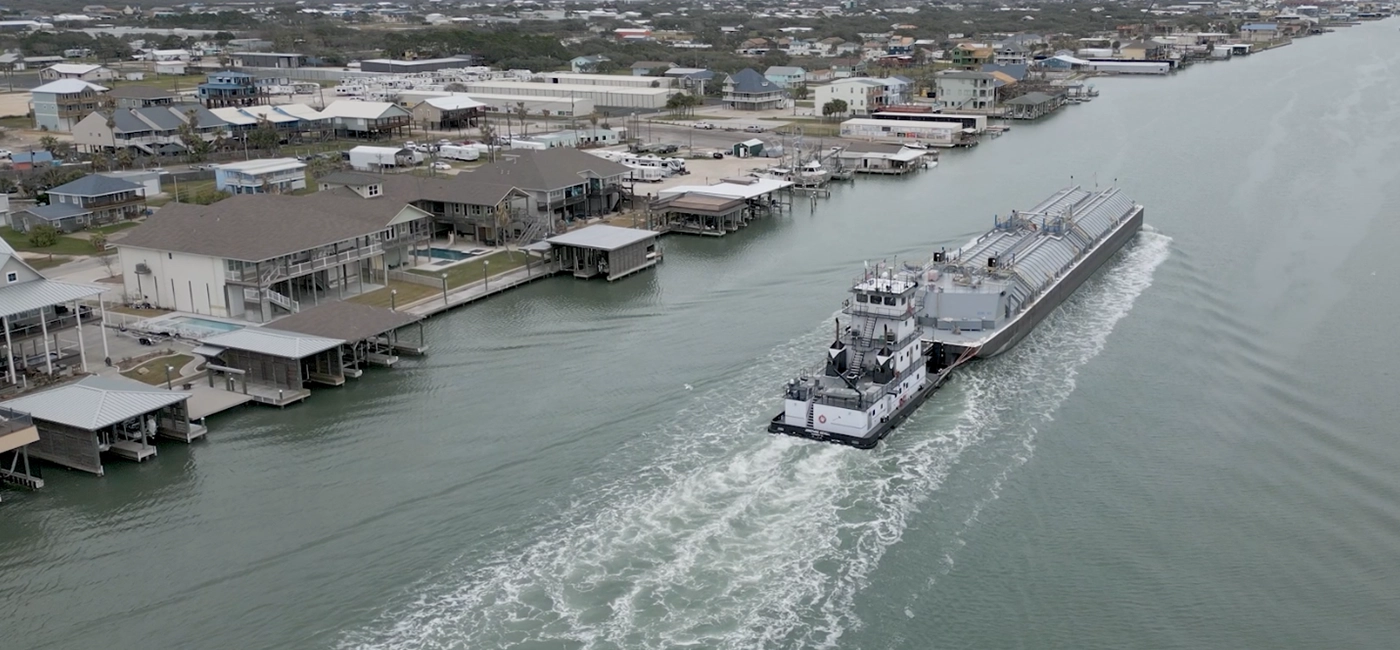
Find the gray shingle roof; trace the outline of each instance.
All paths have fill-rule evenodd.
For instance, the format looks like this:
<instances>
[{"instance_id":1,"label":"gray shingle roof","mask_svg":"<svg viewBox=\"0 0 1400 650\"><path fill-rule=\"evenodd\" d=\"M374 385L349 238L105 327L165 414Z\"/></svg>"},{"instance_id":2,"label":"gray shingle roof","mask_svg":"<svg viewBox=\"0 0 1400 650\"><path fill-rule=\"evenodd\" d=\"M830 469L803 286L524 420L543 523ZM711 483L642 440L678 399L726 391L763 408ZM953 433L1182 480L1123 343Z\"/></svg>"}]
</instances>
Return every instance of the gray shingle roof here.
<instances>
[{"instance_id":1,"label":"gray shingle roof","mask_svg":"<svg viewBox=\"0 0 1400 650\"><path fill-rule=\"evenodd\" d=\"M336 171L317 178L318 182L332 185L355 186L361 186L379 183L383 183L386 177L377 175L343 171Z\"/></svg>"},{"instance_id":2,"label":"gray shingle roof","mask_svg":"<svg viewBox=\"0 0 1400 650\"><path fill-rule=\"evenodd\" d=\"M385 177L385 195L407 202L418 200L426 200L469 205L496 206L513 191L519 191L513 185L475 180L469 174L460 174L451 178L425 178L402 174Z\"/></svg>"},{"instance_id":3,"label":"gray shingle roof","mask_svg":"<svg viewBox=\"0 0 1400 650\"><path fill-rule=\"evenodd\" d=\"M589 178L621 176L630 172L626 166L571 148L554 148L540 151L512 151L509 158L484 165L466 177L472 181L510 185L524 189L541 191L561 189L583 183Z\"/></svg>"},{"instance_id":4,"label":"gray shingle roof","mask_svg":"<svg viewBox=\"0 0 1400 650\"><path fill-rule=\"evenodd\" d=\"M73 204L58 203L47 205L37 205L26 208L22 211L33 215L47 221L57 221L66 218L89 213L89 210L83 208Z\"/></svg>"},{"instance_id":5,"label":"gray shingle roof","mask_svg":"<svg viewBox=\"0 0 1400 650\"><path fill-rule=\"evenodd\" d=\"M91 431L96 430L153 412L188 399L189 393L161 389L132 380L117 378L90 376L74 383L17 398L3 404L7 407L30 414L35 418Z\"/></svg>"},{"instance_id":6,"label":"gray shingle roof","mask_svg":"<svg viewBox=\"0 0 1400 650\"><path fill-rule=\"evenodd\" d=\"M304 310L276 321L272 326L279 330L345 341L359 341L385 333L420 320L422 316L348 301L334 301Z\"/></svg>"},{"instance_id":7,"label":"gray shingle roof","mask_svg":"<svg viewBox=\"0 0 1400 650\"><path fill-rule=\"evenodd\" d=\"M48 193L54 193L90 197L101 196L126 191L134 191L142 189L142 185L121 179L91 174L62 185L50 189Z\"/></svg>"},{"instance_id":8,"label":"gray shingle roof","mask_svg":"<svg viewBox=\"0 0 1400 650\"><path fill-rule=\"evenodd\" d=\"M119 133L133 133L148 132L153 130L151 126L137 118L129 109L118 109L113 113L114 125L115 131Z\"/></svg>"},{"instance_id":9,"label":"gray shingle roof","mask_svg":"<svg viewBox=\"0 0 1400 650\"><path fill-rule=\"evenodd\" d=\"M185 123L182 119L167 107L146 107L148 108L130 109L141 119L154 125L157 130L168 131L175 131Z\"/></svg>"},{"instance_id":10,"label":"gray shingle roof","mask_svg":"<svg viewBox=\"0 0 1400 650\"><path fill-rule=\"evenodd\" d=\"M386 197L363 199L347 189L323 191L304 196L255 194L234 196L206 206L180 203L165 206L115 244L119 246L178 252L256 262L378 232L404 209L417 210L401 201Z\"/></svg>"},{"instance_id":11,"label":"gray shingle roof","mask_svg":"<svg viewBox=\"0 0 1400 650\"><path fill-rule=\"evenodd\" d=\"M762 75L750 68L746 68L730 76L735 92L748 93L778 92L782 89L776 84L766 78Z\"/></svg>"}]
</instances>

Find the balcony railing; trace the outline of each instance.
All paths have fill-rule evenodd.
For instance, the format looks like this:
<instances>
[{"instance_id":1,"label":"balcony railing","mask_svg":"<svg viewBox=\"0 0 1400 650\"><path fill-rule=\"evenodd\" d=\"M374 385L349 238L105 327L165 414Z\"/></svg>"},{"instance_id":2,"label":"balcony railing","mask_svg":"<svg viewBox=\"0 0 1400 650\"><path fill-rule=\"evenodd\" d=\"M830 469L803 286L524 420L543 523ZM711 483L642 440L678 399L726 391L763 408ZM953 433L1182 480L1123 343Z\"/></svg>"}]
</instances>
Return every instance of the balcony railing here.
<instances>
[{"instance_id":1,"label":"balcony railing","mask_svg":"<svg viewBox=\"0 0 1400 650\"><path fill-rule=\"evenodd\" d=\"M384 244L375 242L352 250L322 256L300 262L284 265L275 265L264 268L260 278L254 268L241 269L237 271L226 271L225 276L227 280L258 284L264 286L291 277L295 277L319 270L328 268L382 254Z\"/></svg>"}]
</instances>

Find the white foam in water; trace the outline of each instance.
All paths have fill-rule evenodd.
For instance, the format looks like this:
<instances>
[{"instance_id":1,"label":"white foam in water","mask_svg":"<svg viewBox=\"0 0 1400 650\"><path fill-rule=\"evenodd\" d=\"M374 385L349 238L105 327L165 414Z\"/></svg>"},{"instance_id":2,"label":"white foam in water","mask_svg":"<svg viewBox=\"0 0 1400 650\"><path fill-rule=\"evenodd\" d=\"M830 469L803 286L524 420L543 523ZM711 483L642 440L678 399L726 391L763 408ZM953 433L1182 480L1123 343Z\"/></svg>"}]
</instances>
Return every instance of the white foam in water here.
<instances>
[{"instance_id":1,"label":"white foam in water","mask_svg":"<svg viewBox=\"0 0 1400 650\"><path fill-rule=\"evenodd\" d=\"M934 498L950 471L966 469L985 476L979 499L951 511L966 512L950 524L941 557L950 566L962 535L997 494L1004 479L1034 453L1035 431L1074 389L1076 370L1097 354L1169 253L1170 238L1147 228L1107 273L1090 283L1016 349L993 362L973 364L956 382L923 408L874 453L760 433L777 406L774 392L794 369L806 366L825 335L824 328L789 344L721 388L700 394L663 436L665 447L632 447L619 455L641 467L624 479L579 491L587 496L515 548L505 549L493 564L450 571L416 587L413 601L396 605L376 623L347 637L341 647L399 649L535 647L624 648L700 648L837 647L843 634L860 626L854 604L887 549L898 543L921 502Z\"/></svg>"}]
</instances>

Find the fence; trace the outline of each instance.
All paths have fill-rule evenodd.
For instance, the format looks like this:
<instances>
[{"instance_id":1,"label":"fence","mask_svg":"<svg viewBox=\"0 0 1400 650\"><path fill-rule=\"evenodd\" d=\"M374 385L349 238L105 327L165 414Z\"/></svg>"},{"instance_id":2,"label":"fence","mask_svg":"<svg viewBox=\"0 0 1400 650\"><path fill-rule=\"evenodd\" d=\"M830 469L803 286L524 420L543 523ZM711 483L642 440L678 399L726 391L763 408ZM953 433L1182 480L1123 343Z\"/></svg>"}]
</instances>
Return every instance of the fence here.
<instances>
[{"instance_id":1,"label":"fence","mask_svg":"<svg viewBox=\"0 0 1400 650\"><path fill-rule=\"evenodd\" d=\"M393 281L398 281L403 282L436 288L441 288L443 283L441 279L403 271L393 270L387 271L387 279Z\"/></svg>"}]
</instances>

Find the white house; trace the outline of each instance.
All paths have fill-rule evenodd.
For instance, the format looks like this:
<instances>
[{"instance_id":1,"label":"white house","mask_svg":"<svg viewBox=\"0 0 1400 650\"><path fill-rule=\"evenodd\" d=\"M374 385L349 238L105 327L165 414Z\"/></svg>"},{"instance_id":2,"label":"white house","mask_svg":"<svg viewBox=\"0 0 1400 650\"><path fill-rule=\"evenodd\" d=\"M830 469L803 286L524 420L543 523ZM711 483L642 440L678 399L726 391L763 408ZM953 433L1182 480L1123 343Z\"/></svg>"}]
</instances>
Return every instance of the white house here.
<instances>
[{"instance_id":1,"label":"white house","mask_svg":"<svg viewBox=\"0 0 1400 650\"><path fill-rule=\"evenodd\" d=\"M114 71L101 65L61 63L52 65L39 71L39 76L42 81L48 82L63 79L74 79L91 82L99 82L117 79L119 75Z\"/></svg>"},{"instance_id":2,"label":"white house","mask_svg":"<svg viewBox=\"0 0 1400 650\"><path fill-rule=\"evenodd\" d=\"M996 77L990 73L973 71L955 70L946 70L936 74L935 79L936 96L941 106L948 108L975 110L988 110L996 108Z\"/></svg>"},{"instance_id":3,"label":"white house","mask_svg":"<svg viewBox=\"0 0 1400 650\"><path fill-rule=\"evenodd\" d=\"M860 77L852 77L813 87L815 94L814 106L820 112L830 101L839 100L846 102L846 113L863 115L873 113L885 104L885 84L879 79Z\"/></svg>"},{"instance_id":4,"label":"white house","mask_svg":"<svg viewBox=\"0 0 1400 650\"><path fill-rule=\"evenodd\" d=\"M264 323L318 303L341 299L383 286L387 271L413 262L416 250L426 248L432 233L431 213L389 197L363 198L341 187L303 196L258 194L236 196L208 205L175 203L166 206L117 242L125 293L161 308Z\"/></svg>"},{"instance_id":5,"label":"white house","mask_svg":"<svg viewBox=\"0 0 1400 650\"><path fill-rule=\"evenodd\" d=\"M260 159L214 165L216 189L234 194L256 194L263 193L278 194L289 193L306 188L305 164L293 158L275 158L271 159Z\"/></svg>"}]
</instances>

